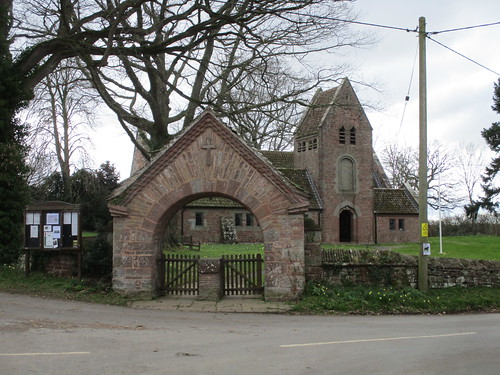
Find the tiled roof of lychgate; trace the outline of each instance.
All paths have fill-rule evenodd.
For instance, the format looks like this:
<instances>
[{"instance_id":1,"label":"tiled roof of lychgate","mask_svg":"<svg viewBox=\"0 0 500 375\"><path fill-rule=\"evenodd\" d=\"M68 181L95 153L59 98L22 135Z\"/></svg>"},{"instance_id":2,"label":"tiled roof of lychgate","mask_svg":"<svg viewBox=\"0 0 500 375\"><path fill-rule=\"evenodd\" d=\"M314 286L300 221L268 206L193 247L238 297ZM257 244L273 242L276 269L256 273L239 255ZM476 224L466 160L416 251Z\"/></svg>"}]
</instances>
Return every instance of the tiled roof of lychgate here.
<instances>
[{"instance_id":1,"label":"tiled roof of lychgate","mask_svg":"<svg viewBox=\"0 0 500 375\"><path fill-rule=\"evenodd\" d=\"M302 137L310 135L315 133L322 124L322 120L326 112L330 110L337 90L337 88L333 88L325 91L318 91L313 99L312 106L308 110L299 125L294 136L298 137Z\"/></svg>"},{"instance_id":2,"label":"tiled roof of lychgate","mask_svg":"<svg viewBox=\"0 0 500 375\"><path fill-rule=\"evenodd\" d=\"M294 168L294 153L285 151L259 151L262 155L268 159L276 168Z\"/></svg>"},{"instance_id":3,"label":"tiled roof of lychgate","mask_svg":"<svg viewBox=\"0 0 500 375\"><path fill-rule=\"evenodd\" d=\"M418 214L418 205L416 201L406 189L374 189L374 210L376 214Z\"/></svg>"}]
</instances>

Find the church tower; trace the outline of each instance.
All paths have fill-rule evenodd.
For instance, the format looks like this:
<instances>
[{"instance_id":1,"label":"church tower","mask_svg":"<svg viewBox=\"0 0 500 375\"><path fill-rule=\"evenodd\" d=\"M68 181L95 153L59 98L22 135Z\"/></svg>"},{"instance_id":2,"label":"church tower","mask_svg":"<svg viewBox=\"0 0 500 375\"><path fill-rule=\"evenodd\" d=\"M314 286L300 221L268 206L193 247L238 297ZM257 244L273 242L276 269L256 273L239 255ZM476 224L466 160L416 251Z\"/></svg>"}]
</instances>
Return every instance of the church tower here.
<instances>
[{"instance_id":1,"label":"church tower","mask_svg":"<svg viewBox=\"0 0 500 375\"><path fill-rule=\"evenodd\" d=\"M319 90L313 98L311 106L300 122L295 133L294 156L295 168L308 170L311 175L321 197L323 208L320 219L320 224L323 229L323 242L328 243L350 242L361 243L374 243L374 198L372 128L348 79L346 77L338 87L325 91Z\"/></svg>"}]
</instances>

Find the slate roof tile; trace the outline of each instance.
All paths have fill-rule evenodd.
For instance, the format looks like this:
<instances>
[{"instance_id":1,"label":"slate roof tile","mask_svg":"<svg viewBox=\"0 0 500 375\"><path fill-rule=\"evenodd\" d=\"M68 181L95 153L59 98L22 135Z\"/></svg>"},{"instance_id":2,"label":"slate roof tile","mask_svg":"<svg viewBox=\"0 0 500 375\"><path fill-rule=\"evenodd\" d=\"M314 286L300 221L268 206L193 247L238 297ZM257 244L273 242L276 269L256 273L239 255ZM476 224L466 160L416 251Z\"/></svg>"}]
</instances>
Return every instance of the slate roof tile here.
<instances>
[{"instance_id":1,"label":"slate roof tile","mask_svg":"<svg viewBox=\"0 0 500 375\"><path fill-rule=\"evenodd\" d=\"M418 214L418 205L416 201L406 189L374 189L374 210L376 214Z\"/></svg>"}]
</instances>

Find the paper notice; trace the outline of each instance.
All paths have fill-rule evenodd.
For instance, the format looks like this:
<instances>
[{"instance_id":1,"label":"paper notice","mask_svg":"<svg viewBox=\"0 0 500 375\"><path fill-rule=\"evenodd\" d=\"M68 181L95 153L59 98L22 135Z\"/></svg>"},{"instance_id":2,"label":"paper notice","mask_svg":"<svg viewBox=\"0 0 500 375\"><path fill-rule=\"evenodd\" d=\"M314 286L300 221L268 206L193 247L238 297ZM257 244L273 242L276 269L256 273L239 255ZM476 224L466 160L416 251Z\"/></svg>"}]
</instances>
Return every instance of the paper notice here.
<instances>
[{"instance_id":1,"label":"paper notice","mask_svg":"<svg viewBox=\"0 0 500 375\"><path fill-rule=\"evenodd\" d=\"M58 225L59 223L59 214L57 213L47 213L46 216L46 224L51 225Z\"/></svg>"},{"instance_id":2,"label":"paper notice","mask_svg":"<svg viewBox=\"0 0 500 375\"><path fill-rule=\"evenodd\" d=\"M59 226L53 226L53 230L52 231L54 240L55 239L60 239L61 237L61 227Z\"/></svg>"},{"instance_id":3,"label":"paper notice","mask_svg":"<svg viewBox=\"0 0 500 375\"><path fill-rule=\"evenodd\" d=\"M53 236L52 232L44 232L44 248L53 248L54 246Z\"/></svg>"},{"instance_id":4,"label":"paper notice","mask_svg":"<svg viewBox=\"0 0 500 375\"><path fill-rule=\"evenodd\" d=\"M38 238L39 234L39 232L38 225L31 225L30 228L30 238Z\"/></svg>"}]
</instances>

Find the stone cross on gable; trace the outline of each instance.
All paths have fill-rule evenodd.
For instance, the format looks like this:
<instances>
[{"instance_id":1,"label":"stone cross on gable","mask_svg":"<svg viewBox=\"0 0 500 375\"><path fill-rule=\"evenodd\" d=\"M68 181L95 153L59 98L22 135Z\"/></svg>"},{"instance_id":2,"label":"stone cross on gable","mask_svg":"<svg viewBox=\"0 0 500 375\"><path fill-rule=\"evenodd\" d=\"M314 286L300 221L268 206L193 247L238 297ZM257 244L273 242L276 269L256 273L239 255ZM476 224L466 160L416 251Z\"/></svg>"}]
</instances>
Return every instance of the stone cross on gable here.
<instances>
[{"instance_id":1,"label":"stone cross on gable","mask_svg":"<svg viewBox=\"0 0 500 375\"><path fill-rule=\"evenodd\" d=\"M212 165L211 154L211 150L215 150L216 148L213 144L212 146L212 142L211 138L207 138L206 143L206 144L200 147L205 150L206 150L207 154L206 161L206 165L208 166Z\"/></svg>"}]
</instances>

